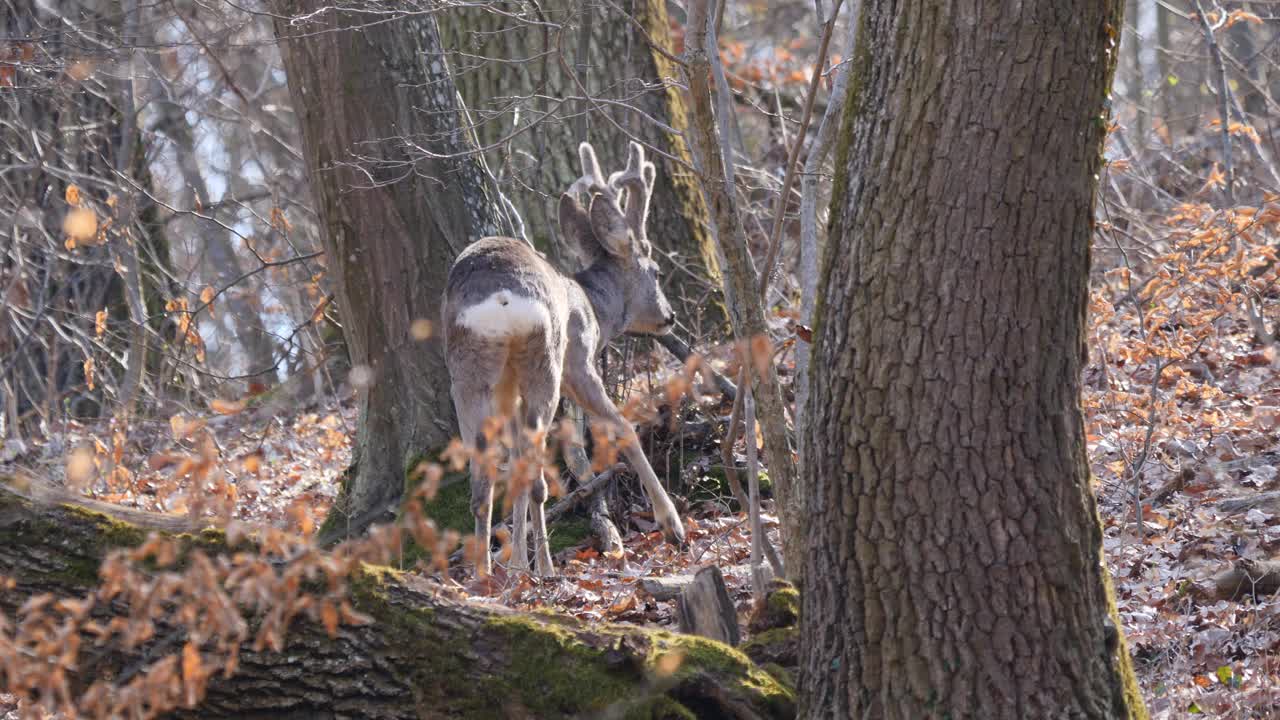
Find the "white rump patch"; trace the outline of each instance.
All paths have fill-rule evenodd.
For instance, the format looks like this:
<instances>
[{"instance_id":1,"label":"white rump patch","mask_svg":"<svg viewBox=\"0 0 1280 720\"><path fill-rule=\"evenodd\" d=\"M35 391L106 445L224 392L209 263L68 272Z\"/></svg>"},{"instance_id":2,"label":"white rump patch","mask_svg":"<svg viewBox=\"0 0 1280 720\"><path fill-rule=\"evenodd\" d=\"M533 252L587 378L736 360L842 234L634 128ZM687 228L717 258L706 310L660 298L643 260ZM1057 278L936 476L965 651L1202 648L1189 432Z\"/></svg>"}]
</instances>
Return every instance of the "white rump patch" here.
<instances>
[{"instance_id":1,"label":"white rump patch","mask_svg":"<svg viewBox=\"0 0 1280 720\"><path fill-rule=\"evenodd\" d=\"M457 322L476 334L492 338L505 338L523 336L550 326L550 315L544 303L506 290L499 290L478 303L465 308L457 315Z\"/></svg>"}]
</instances>

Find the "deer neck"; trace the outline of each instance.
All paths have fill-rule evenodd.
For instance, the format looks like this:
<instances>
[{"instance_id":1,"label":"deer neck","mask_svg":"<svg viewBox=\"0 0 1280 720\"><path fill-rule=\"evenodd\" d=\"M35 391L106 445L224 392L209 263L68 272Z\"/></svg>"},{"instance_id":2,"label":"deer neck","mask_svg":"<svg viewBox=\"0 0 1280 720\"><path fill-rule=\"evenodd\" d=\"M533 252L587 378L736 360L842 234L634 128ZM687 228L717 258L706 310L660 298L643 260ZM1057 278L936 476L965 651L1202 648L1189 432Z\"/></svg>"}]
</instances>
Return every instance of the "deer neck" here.
<instances>
[{"instance_id":1,"label":"deer neck","mask_svg":"<svg viewBox=\"0 0 1280 720\"><path fill-rule=\"evenodd\" d=\"M627 306L625 288L620 270L609 263L601 261L575 274L575 279L581 287L589 303L600 330L600 342L601 348L623 333L630 319Z\"/></svg>"}]
</instances>

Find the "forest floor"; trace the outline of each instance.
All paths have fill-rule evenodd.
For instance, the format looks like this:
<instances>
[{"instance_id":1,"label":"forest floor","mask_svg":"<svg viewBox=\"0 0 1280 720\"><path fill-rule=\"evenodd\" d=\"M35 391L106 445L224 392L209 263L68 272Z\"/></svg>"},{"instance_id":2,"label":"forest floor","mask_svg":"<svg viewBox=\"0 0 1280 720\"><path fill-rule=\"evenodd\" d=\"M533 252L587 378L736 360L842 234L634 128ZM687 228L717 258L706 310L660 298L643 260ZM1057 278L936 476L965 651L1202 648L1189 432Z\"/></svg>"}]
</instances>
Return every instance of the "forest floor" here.
<instances>
[{"instance_id":1,"label":"forest floor","mask_svg":"<svg viewBox=\"0 0 1280 720\"><path fill-rule=\"evenodd\" d=\"M1166 367L1153 393L1152 377L1109 354L1106 364L1095 359L1085 374L1090 454L1105 532L1104 549L1114 577L1119 609L1152 717L1275 717L1280 710L1280 596L1215 599L1202 592L1207 580L1241 558L1264 560L1280 554L1280 502L1224 510L1221 500L1269 498L1261 493L1280 489L1280 359L1255 348L1246 332L1227 333L1202 347L1196 361ZM338 493L340 476L349 462L357 412L349 399L283 412L223 407L226 414L182 417L131 427L126 441L107 426L68 423L22 463L51 475L63 474L71 448L93 446L98 478L85 491L97 499L153 511L182 513L211 493L227 503L236 519L314 532ZM479 600L525 609L548 608L587 620L669 625L676 623L675 600L657 600L641 586L643 578L687 574L706 564L720 565L743 620L750 610L749 535L744 514L731 512L727 494L704 493L684 508L691 547L683 553L662 542L631 482L608 495L626 545L622 557L605 557L587 544L572 544L555 554L560 576L543 580L499 571L497 586L468 585L460 568L439 580ZM180 477L181 459L192 455L194 426L209 428L224 475L223 481L197 489ZM685 484L704 482L720 463L712 438L692 454L681 445L676 471ZM682 416L707 427L727 419L727 405L707 399ZM1139 396L1160 401L1158 421L1134 410ZM765 522L773 543L778 543L778 525L766 502ZM673 456L672 445L656 448L650 443L650 456ZM1141 498L1141 519L1135 511L1135 497Z\"/></svg>"}]
</instances>

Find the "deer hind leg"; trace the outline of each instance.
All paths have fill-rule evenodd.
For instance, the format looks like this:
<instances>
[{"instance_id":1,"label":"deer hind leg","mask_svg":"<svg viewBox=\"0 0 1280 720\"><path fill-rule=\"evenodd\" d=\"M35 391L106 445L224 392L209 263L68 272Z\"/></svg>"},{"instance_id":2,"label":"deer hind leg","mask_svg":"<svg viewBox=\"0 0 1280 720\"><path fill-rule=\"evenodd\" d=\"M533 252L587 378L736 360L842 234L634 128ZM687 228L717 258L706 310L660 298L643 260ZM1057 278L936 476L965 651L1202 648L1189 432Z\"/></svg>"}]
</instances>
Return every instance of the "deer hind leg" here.
<instances>
[{"instance_id":1,"label":"deer hind leg","mask_svg":"<svg viewBox=\"0 0 1280 720\"><path fill-rule=\"evenodd\" d=\"M549 494L545 473L556 469L544 465L546 441L545 432L550 428L559 401L561 376L560 364L555 361L556 354L538 356L532 367L527 366L521 385L525 430L538 441L537 446L530 446L527 441L524 447L533 463L528 491L533 530L534 571L540 576L549 576L555 574L551 559L545 517L545 503Z\"/></svg>"},{"instance_id":2,"label":"deer hind leg","mask_svg":"<svg viewBox=\"0 0 1280 720\"><path fill-rule=\"evenodd\" d=\"M490 437L491 428L485 428L486 421L499 413L500 409L497 395L506 360L503 348L486 346L462 347L451 351L447 357L449 372L449 384L463 445L475 452L485 452L493 442L502 443L502 437ZM472 455L471 466L471 514L475 519L475 569L477 577L486 577L493 569L493 562L489 554L489 540L493 532L494 460Z\"/></svg>"},{"instance_id":3,"label":"deer hind leg","mask_svg":"<svg viewBox=\"0 0 1280 720\"><path fill-rule=\"evenodd\" d=\"M471 383L455 381L452 385L452 393L458 418L461 438L466 446L478 451L485 451L488 442L483 431L484 421L493 414L493 401L492 392L487 384L482 382ZM489 551L493 497L493 480L483 460L473 458L470 462L471 510L475 521L475 572L480 578L491 573L491 560Z\"/></svg>"},{"instance_id":4,"label":"deer hind leg","mask_svg":"<svg viewBox=\"0 0 1280 720\"><path fill-rule=\"evenodd\" d=\"M538 446L533 448L537 460L532 475L532 481L529 491L533 530L534 567L537 575L548 576L555 574L551 559L545 516L545 505L548 495L548 486L545 475L547 471L555 472L554 466L547 468L541 461L543 457L546 439L543 433L550 427L558 401L558 386L553 400L545 396L535 403L531 401L526 409L526 423L529 430L540 438Z\"/></svg>"},{"instance_id":5,"label":"deer hind leg","mask_svg":"<svg viewBox=\"0 0 1280 720\"><path fill-rule=\"evenodd\" d=\"M506 466L504 491L512 507L513 517L509 565L511 569L526 571L529 567L528 526L528 506L529 502L528 481L519 471L524 465L521 460L527 453L523 430L519 420L520 386L520 375L514 358L509 358L495 387L495 401L498 414L502 419L506 445L509 450Z\"/></svg>"}]
</instances>

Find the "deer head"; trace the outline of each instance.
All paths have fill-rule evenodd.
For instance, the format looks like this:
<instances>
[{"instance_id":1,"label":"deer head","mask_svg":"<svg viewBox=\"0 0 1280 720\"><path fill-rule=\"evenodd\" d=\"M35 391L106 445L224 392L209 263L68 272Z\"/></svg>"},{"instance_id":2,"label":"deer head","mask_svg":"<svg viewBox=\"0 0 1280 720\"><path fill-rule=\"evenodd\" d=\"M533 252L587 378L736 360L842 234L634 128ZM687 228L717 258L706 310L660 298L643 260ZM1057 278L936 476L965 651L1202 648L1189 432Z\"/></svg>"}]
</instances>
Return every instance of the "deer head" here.
<instances>
[{"instance_id":1,"label":"deer head","mask_svg":"<svg viewBox=\"0 0 1280 720\"><path fill-rule=\"evenodd\" d=\"M605 179L592 146L584 141L578 146L583 174L560 199L559 218L563 235L578 247L586 258L588 267L578 278L585 283L608 282L621 314L617 327L621 332L640 335L659 335L669 333L675 324L675 316L661 286L661 269L652 258L652 247L647 238L646 224L656 173L654 164L646 160L643 148L639 143L631 142L626 168ZM585 191L589 199L589 208L584 208L575 195Z\"/></svg>"}]
</instances>

